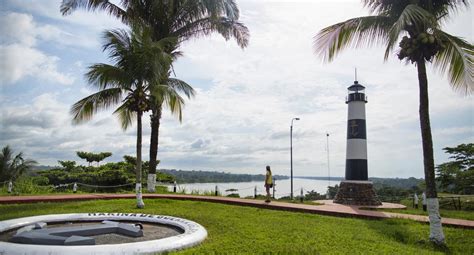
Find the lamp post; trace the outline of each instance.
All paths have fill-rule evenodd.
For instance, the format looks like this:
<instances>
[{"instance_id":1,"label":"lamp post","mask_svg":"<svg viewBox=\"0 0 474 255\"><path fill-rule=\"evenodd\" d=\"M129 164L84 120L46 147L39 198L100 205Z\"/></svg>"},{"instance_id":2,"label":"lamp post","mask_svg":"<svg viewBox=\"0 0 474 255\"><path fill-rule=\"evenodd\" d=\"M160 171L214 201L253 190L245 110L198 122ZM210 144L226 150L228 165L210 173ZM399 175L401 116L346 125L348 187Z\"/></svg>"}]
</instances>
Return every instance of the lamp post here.
<instances>
[{"instance_id":1,"label":"lamp post","mask_svg":"<svg viewBox=\"0 0 474 255\"><path fill-rule=\"evenodd\" d=\"M292 147L292 140L293 122L295 120L301 120L298 118L294 118L291 120L290 133L290 163L291 169L290 167L291 175L291 188L290 199L293 200L293 164Z\"/></svg>"},{"instance_id":2,"label":"lamp post","mask_svg":"<svg viewBox=\"0 0 474 255\"><path fill-rule=\"evenodd\" d=\"M330 174L330 166L329 149L329 133L326 134L327 142L327 159L328 175L328 188L326 198L329 199L330 199L329 189L330 185L330 179L331 181Z\"/></svg>"}]
</instances>

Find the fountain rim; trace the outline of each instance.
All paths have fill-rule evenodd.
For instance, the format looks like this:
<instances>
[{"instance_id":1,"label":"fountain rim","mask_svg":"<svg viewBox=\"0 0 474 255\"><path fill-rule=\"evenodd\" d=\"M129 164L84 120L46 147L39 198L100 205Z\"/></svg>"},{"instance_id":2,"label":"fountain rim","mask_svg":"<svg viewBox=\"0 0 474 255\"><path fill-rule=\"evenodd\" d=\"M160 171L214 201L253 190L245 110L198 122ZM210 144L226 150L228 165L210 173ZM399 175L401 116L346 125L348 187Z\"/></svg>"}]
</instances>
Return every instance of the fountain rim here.
<instances>
[{"instance_id":1,"label":"fountain rim","mask_svg":"<svg viewBox=\"0 0 474 255\"><path fill-rule=\"evenodd\" d=\"M80 255L85 254L143 254L173 251L191 247L201 243L207 236L207 232L205 228L197 223L186 219L170 216L139 213L74 213L70 214L53 214L25 217L2 221L0 221L0 233L19 228L40 222L52 223L71 222L88 222L108 220L139 222L155 224L170 225L180 229L184 232L174 236L158 239L139 242L116 244L90 245L72 246L46 245L36 245L5 242L0 241L0 254L76 254Z\"/></svg>"}]
</instances>

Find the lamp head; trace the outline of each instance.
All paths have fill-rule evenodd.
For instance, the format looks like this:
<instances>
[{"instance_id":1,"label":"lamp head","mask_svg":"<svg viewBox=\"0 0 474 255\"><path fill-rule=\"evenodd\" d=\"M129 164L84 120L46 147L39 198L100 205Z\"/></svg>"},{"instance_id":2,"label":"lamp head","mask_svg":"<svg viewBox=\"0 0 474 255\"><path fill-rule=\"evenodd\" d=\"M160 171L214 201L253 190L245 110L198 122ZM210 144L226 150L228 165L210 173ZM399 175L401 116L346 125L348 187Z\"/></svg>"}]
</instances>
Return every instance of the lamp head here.
<instances>
[{"instance_id":1,"label":"lamp head","mask_svg":"<svg viewBox=\"0 0 474 255\"><path fill-rule=\"evenodd\" d=\"M300 118L295 118L295 120L300 120Z\"/></svg>"}]
</instances>

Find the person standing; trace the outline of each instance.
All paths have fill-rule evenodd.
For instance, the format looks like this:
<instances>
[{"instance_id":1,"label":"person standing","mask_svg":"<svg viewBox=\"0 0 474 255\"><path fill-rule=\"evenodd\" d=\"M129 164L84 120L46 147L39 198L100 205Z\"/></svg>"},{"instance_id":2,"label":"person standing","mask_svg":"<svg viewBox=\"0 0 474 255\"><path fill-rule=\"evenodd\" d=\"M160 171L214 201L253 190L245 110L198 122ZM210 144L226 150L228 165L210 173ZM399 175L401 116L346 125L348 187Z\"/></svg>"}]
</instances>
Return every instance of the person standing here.
<instances>
[{"instance_id":1,"label":"person standing","mask_svg":"<svg viewBox=\"0 0 474 255\"><path fill-rule=\"evenodd\" d=\"M423 211L427 211L427 206L426 195L424 191L422 194L422 201Z\"/></svg>"},{"instance_id":2,"label":"person standing","mask_svg":"<svg viewBox=\"0 0 474 255\"><path fill-rule=\"evenodd\" d=\"M266 198L265 202L269 203L270 201L270 188L274 187L273 186L273 182L272 175L271 171L270 166L266 166L266 171L265 184L264 184L266 191Z\"/></svg>"},{"instance_id":3,"label":"person standing","mask_svg":"<svg viewBox=\"0 0 474 255\"><path fill-rule=\"evenodd\" d=\"M417 195L417 193L415 193L414 196L414 208L417 209L418 209L418 205L419 199Z\"/></svg>"}]
</instances>

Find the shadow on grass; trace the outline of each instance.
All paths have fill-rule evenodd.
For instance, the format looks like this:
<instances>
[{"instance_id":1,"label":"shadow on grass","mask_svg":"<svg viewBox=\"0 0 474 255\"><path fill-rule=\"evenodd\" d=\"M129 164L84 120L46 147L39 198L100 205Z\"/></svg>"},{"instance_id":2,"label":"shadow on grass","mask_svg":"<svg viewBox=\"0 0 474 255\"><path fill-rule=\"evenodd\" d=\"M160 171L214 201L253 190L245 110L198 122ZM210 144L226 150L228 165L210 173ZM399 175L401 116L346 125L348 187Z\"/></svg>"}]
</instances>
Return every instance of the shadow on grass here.
<instances>
[{"instance_id":1,"label":"shadow on grass","mask_svg":"<svg viewBox=\"0 0 474 255\"><path fill-rule=\"evenodd\" d=\"M405 245L417 247L420 251L424 251L428 253L433 252L441 252L447 254L452 254L449 248L445 245L438 245L432 242L428 239L429 231L429 225L425 223L411 221L403 219L380 219L382 220L365 221L368 228L369 228L375 231L379 234L389 239Z\"/></svg>"}]
</instances>

